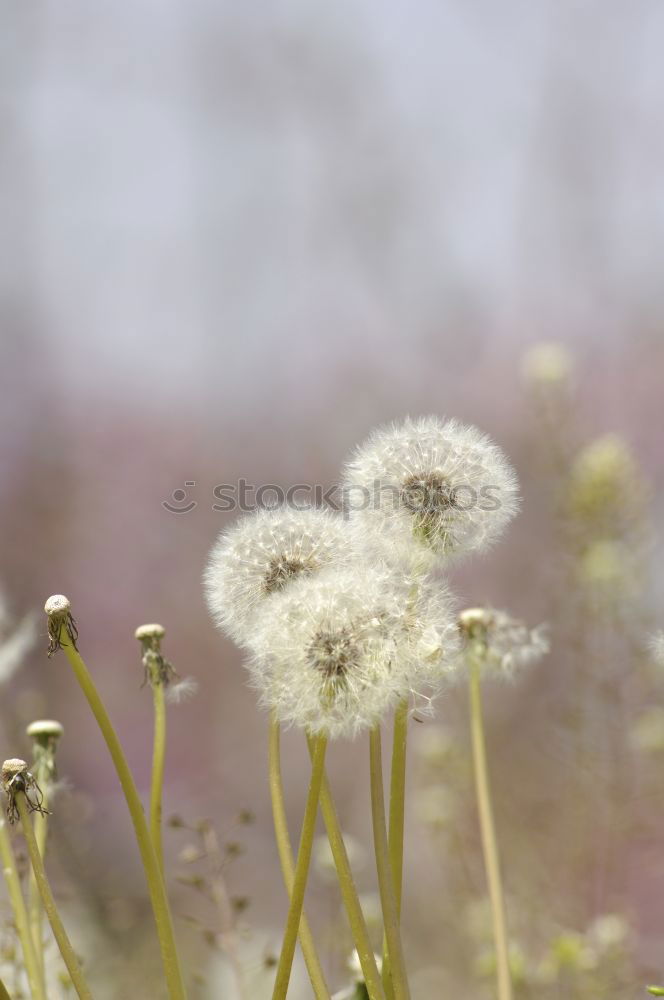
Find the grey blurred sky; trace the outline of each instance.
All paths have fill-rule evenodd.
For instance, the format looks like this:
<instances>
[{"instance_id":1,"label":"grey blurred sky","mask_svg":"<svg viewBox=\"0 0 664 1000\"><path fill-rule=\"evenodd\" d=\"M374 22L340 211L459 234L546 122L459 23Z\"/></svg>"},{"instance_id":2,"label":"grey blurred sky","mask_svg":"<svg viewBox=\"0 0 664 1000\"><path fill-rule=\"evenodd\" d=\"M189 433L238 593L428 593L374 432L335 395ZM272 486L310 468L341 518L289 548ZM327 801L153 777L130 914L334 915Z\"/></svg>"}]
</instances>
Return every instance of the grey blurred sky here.
<instances>
[{"instance_id":1,"label":"grey blurred sky","mask_svg":"<svg viewBox=\"0 0 664 1000\"><path fill-rule=\"evenodd\" d=\"M635 316L658 314L664 227L661 45L664 7L659 1L581 3L470 0L432 3L173 3L3 3L2 80L3 155L1 188L5 258L2 283L8 313L4 324L9 363L56 372L58 385L159 406L216 407L229 413L250 394L306 410L325 385L366 364L376 373L417 381L438 343L446 368L467 367L492 339L503 344L554 335L618 345L631 336ZM146 392L145 371L155 375L162 392Z\"/></svg>"}]
</instances>

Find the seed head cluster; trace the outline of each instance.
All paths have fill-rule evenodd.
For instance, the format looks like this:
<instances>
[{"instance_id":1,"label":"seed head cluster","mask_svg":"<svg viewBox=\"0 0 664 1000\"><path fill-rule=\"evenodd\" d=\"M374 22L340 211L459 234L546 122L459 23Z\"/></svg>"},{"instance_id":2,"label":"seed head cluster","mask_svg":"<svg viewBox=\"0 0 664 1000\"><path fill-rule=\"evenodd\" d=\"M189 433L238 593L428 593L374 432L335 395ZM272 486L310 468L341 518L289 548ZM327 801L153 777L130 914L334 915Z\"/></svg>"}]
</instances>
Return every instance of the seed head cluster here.
<instances>
[{"instance_id":1,"label":"seed head cluster","mask_svg":"<svg viewBox=\"0 0 664 1000\"><path fill-rule=\"evenodd\" d=\"M444 581L433 573L461 554L485 547L497 538L518 509L517 480L503 452L477 429L430 416L377 430L347 463L344 480L347 508L343 514L327 509L300 510L284 507L258 511L222 533L213 547L203 579L208 605L217 626L246 651L248 672L261 702L281 723L330 737L351 737L377 724L401 700L422 697L426 703L462 665L462 639L454 599ZM505 666L525 657L523 634L501 624L494 642Z\"/></svg>"}]
</instances>

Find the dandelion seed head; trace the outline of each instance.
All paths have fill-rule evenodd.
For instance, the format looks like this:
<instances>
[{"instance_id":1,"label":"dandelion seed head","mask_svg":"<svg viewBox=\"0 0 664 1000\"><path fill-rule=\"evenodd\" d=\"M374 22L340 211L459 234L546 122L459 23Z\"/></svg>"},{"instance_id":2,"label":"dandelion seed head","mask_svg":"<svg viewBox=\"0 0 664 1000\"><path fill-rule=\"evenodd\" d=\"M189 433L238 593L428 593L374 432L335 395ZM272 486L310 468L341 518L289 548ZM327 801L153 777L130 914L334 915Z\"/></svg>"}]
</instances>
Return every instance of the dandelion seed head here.
<instances>
[{"instance_id":1,"label":"dandelion seed head","mask_svg":"<svg viewBox=\"0 0 664 1000\"><path fill-rule=\"evenodd\" d=\"M408 696L412 679L409 658L404 655L403 591L386 568L366 568L359 566L353 569L328 569L315 577L295 582L259 616L249 645L251 656L249 666L253 683L261 696L262 703L273 711L282 724L302 727L312 733L323 733L332 738L351 737L377 723L400 699Z\"/></svg>"},{"instance_id":2,"label":"dandelion seed head","mask_svg":"<svg viewBox=\"0 0 664 1000\"><path fill-rule=\"evenodd\" d=\"M504 611L487 608L470 608L459 615L459 629L465 640L481 653L481 662L486 670L506 676L512 676L518 669L536 662L549 651L549 643L544 625L531 628L521 621L514 618Z\"/></svg>"},{"instance_id":3,"label":"dandelion seed head","mask_svg":"<svg viewBox=\"0 0 664 1000\"><path fill-rule=\"evenodd\" d=\"M349 536L342 518L326 509L296 510L287 506L275 509L261 510L244 518L228 530L222 533L212 549L204 578L204 583L209 609L217 625L238 644L244 645L252 632L256 611L285 591L299 578L312 576L333 562L342 562L350 557Z\"/></svg>"},{"instance_id":4,"label":"dandelion seed head","mask_svg":"<svg viewBox=\"0 0 664 1000\"><path fill-rule=\"evenodd\" d=\"M462 553L485 548L496 540L519 508L518 486L515 474L502 450L477 429L454 420L444 422L436 417L424 417L377 429L357 450L346 465L344 487L349 514L374 540L390 546L392 558L420 562L423 568L430 568L440 561Z\"/></svg>"}]
</instances>

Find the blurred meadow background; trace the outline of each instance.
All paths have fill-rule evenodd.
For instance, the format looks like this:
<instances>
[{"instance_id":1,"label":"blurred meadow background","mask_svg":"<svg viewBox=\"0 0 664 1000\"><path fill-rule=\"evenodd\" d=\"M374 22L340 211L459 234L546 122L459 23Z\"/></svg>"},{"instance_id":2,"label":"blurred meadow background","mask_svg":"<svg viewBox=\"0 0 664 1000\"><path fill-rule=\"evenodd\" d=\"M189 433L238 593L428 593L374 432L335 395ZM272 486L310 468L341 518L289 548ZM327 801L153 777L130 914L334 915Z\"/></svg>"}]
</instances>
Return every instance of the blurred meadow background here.
<instances>
[{"instance_id":1,"label":"blurred meadow background","mask_svg":"<svg viewBox=\"0 0 664 1000\"><path fill-rule=\"evenodd\" d=\"M663 7L659 0L563 2L279 3L12 3L2 0L0 51L0 198L4 252L1 272L0 523L2 587L0 733L4 758L30 754L24 726L38 716L57 717L65 728L58 762L66 787L54 803L49 868L73 939L101 1000L134 996L138 969L147 999L163 996L154 931L126 808L100 736L62 655L47 661L43 602L52 593L68 594L80 629L80 645L116 723L142 791L149 786L152 719L134 628L149 620L166 626L165 653L181 674L197 678L198 695L170 711L165 813L181 818L165 835L171 894L192 1000L234 996L225 950L228 940L209 895L215 860L201 857L201 820L217 832L252 998L267 997L287 904L273 839L266 773L266 720L246 685L240 653L213 629L202 596L200 577L214 536L238 515L213 509L219 484L334 485L347 452L381 421L431 413L475 423L508 451L522 483L523 511L495 552L452 573L462 605L490 604L550 628L551 653L511 686L485 686L489 745L518 1000L627 1000L664 975L664 665L655 663L647 641L664 624L662 406L664 363L664 136ZM489 1000L493 995L491 946L470 762L465 688L459 684L414 731L410 758L403 932L415 999ZM335 745L328 762L368 913L375 912L365 748L362 742ZM332 981L340 989L350 943L323 851L316 859L306 900ZM309 763L297 732L284 739L285 776L293 832L301 820ZM12 968L10 912L0 896L2 969ZM292 996L311 996L304 969L298 966ZM541 341L558 343L554 354L531 353Z\"/></svg>"}]
</instances>

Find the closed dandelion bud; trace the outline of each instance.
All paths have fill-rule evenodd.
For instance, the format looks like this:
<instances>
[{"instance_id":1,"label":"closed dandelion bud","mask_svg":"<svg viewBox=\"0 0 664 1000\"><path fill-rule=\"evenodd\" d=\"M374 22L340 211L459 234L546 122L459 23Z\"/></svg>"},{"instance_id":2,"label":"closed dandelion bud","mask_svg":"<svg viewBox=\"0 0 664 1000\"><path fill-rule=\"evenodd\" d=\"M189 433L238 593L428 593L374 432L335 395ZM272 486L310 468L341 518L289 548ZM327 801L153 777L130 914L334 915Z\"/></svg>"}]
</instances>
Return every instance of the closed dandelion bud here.
<instances>
[{"instance_id":1,"label":"closed dandelion bud","mask_svg":"<svg viewBox=\"0 0 664 1000\"><path fill-rule=\"evenodd\" d=\"M56 752L59 741L64 731L62 725L55 720L42 719L32 722L26 729L26 733L33 741L34 768L42 781L53 782L57 778L56 761Z\"/></svg>"},{"instance_id":2,"label":"closed dandelion bud","mask_svg":"<svg viewBox=\"0 0 664 1000\"><path fill-rule=\"evenodd\" d=\"M212 549L204 576L204 583L209 609L217 625L239 645L244 645L251 634L257 610L267 606L274 597L283 593L299 578L311 576L334 562L348 561L351 555L347 527L341 517L325 509L297 510L287 507L271 510L261 510L244 518L230 529L222 533Z\"/></svg>"},{"instance_id":3,"label":"closed dandelion bud","mask_svg":"<svg viewBox=\"0 0 664 1000\"><path fill-rule=\"evenodd\" d=\"M389 547L389 559L404 560L420 571L429 569L437 563L455 555L484 548L496 540L518 510L518 487L516 477L503 452L477 429L454 420L444 422L435 417L426 417L378 429L356 451L346 466L344 481L345 501L351 518L372 541Z\"/></svg>"},{"instance_id":4,"label":"closed dandelion bud","mask_svg":"<svg viewBox=\"0 0 664 1000\"><path fill-rule=\"evenodd\" d=\"M524 379L535 388L557 388L565 385L569 382L573 369L573 358L567 348L561 343L554 341L538 343L526 352L522 361L522 371Z\"/></svg>"},{"instance_id":5,"label":"closed dandelion bud","mask_svg":"<svg viewBox=\"0 0 664 1000\"><path fill-rule=\"evenodd\" d=\"M582 450L575 460L568 489L568 505L571 516L584 527L590 527L609 536L615 537L623 524L641 513L645 497L645 488L637 465L627 445L618 435L608 434L598 439Z\"/></svg>"},{"instance_id":6,"label":"closed dandelion bud","mask_svg":"<svg viewBox=\"0 0 664 1000\"><path fill-rule=\"evenodd\" d=\"M403 595L387 572L365 570L359 567L353 570L330 570L313 578L292 583L258 618L249 646L251 653L250 672L263 704L272 710L280 723L302 727L312 734L324 734L329 737L352 737L361 731L372 727L410 691L411 673L408 657L400 655L404 642Z\"/></svg>"},{"instance_id":7,"label":"closed dandelion bud","mask_svg":"<svg viewBox=\"0 0 664 1000\"><path fill-rule=\"evenodd\" d=\"M77 650L78 629L71 613L71 605L69 599L63 595L53 595L46 601L44 609L48 620L48 628L49 644L47 650L47 654L50 658L58 649L62 648L62 633L64 632L70 644Z\"/></svg>"},{"instance_id":8,"label":"closed dandelion bud","mask_svg":"<svg viewBox=\"0 0 664 1000\"><path fill-rule=\"evenodd\" d=\"M489 671L511 676L517 669L535 662L549 651L549 644L543 625L531 628L503 611L485 608L471 608L463 612L459 617L459 629L466 642L483 667Z\"/></svg>"},{"instance_id":9,"label":"closed dandelion bud","mask_svg":"<svg viewBox=\"0 0 664 1000\"><path fill-rule=\"evenodd\" d=\"M15 800L18 793L22 792L25 796L27 807L30 812L36 811L46 815L47 811L43 806L43 795L34 777L29 771L27 762L18 758L11 758L4 761L0 773L0 781L7 798L7 815L10 823L14 823L19 816Z\"/></svg>"}]
</instances>

